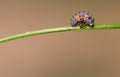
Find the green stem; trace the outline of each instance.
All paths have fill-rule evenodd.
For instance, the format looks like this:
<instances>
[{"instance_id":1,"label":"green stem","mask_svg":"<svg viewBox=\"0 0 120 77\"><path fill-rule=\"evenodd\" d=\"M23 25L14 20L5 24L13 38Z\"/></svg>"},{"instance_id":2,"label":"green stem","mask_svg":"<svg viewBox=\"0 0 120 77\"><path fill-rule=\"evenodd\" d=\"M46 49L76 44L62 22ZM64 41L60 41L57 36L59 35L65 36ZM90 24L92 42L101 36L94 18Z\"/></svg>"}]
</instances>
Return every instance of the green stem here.
<instances>
[{"instance_id":1,"label":"green stem","mask_svg":"<svg viewBox=\"0 0 120 77\"><path fill-rule=\"evenodd\" d=\"M93 28L87 27L83 28L77 27L65 27L55 28L47 29L39 30L28 32L23 33L10 36L6 37L0 39L0 43L3 43L8 41L15 40L21 38L32 36L36 35L45 34L59 32L71 31L78 30L90 30L103 29L119 29L120 28L120 24L111 24L109 25L97 25Z\"/></svg>"}]
</instances>

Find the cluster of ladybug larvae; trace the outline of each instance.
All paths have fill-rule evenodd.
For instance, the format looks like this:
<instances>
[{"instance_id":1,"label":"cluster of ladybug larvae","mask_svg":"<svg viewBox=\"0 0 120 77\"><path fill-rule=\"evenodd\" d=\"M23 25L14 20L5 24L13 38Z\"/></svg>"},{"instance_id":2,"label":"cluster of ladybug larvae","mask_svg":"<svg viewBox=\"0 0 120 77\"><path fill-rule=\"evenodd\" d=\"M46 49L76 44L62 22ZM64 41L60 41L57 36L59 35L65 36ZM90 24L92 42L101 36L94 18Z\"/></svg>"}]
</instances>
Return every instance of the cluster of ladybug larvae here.
<instances>
[{"instance_id":1,"label":"cluster of ladybug larvae","mask_svg":"<svg viewBox=\"0 0 120 77\"><path fill-rule=\"evenodd\" d=\"M72 17L71 21L71 25L72 27L77 26L84 27L82 26L87 26L94 27L94 22L95 18L94 20L91 15L89 13L85 12L80 12L76 14Z\"/></svg>"}]
</instances>

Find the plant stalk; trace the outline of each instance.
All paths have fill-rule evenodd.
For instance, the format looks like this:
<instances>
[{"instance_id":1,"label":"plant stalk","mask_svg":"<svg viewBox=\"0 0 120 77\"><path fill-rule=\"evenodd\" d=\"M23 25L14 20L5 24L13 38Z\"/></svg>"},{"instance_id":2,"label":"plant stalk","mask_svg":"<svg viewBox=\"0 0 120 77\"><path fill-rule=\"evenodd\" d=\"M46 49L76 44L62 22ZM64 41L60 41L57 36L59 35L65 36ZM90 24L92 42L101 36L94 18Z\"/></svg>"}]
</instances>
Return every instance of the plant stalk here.
<instances>
[{"instance_id":1,"label":"plant stalk","mask_svg":"<svg viewBox=\"0 0 120 77\"><path fill-rule=\"evenodd\" d=\"M9 36L5 37L0 39L0 43L4 43L10 41L22 38L27 37L38 35L43 34L53 33L60 32L70 31L83 30L92 30L105 29L119 29L120 28L120 24L109 24L107 25L97 25L93 28L88 27L80 28L79 26L75 27L69 27L71 26L67 27L63 27L55 28L48 29L38 30L27 32L22 33Z\"/></svg>"}]
</instances>

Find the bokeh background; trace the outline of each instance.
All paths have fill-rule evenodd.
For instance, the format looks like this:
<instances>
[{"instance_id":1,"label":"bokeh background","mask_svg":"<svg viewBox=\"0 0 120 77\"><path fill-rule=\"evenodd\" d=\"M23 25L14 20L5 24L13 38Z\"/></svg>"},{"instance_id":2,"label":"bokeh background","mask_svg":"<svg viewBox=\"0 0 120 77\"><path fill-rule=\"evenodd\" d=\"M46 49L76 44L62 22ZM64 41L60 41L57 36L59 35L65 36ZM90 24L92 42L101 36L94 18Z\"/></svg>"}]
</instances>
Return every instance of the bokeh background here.
<instances>
[{"instance_id":1,"label":"bokeh background","mask_svg":"<svg viewBox=\"0 0 120 77\"><path fill-rule=\"evenodd\" d=\"M83 31L76 31L57 33L43 35L30 37L16 40L0 44L0 77L120 77L120 41L119 43L120 37L120 30L117 30L114 29L110 30L105 30ZM91 13L95 19L95 23L98 24L115 24L120 23L120 0L0 0L0 38L15 34L24 32L29 31L43 29L58 27L66 26L70 26L70 20L72 16L76 13L80 11L87 11Z\"/></svg>"}]
</instances>

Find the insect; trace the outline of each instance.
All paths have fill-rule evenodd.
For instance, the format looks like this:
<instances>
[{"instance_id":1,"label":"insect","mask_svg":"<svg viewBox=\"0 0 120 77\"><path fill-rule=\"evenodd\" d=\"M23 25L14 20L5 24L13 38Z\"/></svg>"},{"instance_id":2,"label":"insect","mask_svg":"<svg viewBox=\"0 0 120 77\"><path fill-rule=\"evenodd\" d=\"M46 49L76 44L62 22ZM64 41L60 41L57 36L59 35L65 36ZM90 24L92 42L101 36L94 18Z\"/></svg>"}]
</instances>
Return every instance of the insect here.
<instances>
[{"instance_id":1,"label":"insect","mask_svg":"<svg viewBox=\"0 0 120 77\"><path fill-rule=\"evenodd\" d=\"M95 19L92 18L92 14L91 16L88 12L80 12L76 14L72 17L71 22L71 26L73 27L77 26L84 27L85 26L94 27L95 23L94 24Z\"/></svg>"}]
</instances>

